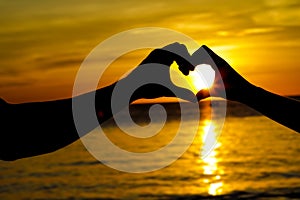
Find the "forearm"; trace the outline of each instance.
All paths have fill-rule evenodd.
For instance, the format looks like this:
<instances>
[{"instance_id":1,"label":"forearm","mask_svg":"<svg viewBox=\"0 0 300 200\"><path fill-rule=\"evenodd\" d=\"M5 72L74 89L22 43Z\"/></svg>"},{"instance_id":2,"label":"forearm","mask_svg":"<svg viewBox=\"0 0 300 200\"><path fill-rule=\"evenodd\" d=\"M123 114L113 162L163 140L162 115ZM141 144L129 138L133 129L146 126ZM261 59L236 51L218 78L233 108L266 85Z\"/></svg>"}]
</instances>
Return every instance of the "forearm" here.
<instances>
[{"instance_id":1,"label":"forearm","mask_svg":"<svg viewBox=\"0 0 300 200\"><path fill-rule=\"evenodd\" d=\"M111 106L111 97L115 84L99 89L95 92L88 93L72 98L54 101L13 104L9 104L4 101L0 102L1 136L0 145L0 159L5 160L12 160L39 155L55 151L68 145L79 139L79 136L76 129L73 117L72 100L77 100L81 101L91 97L95 100L95 111L98 117L98 123L87 123L84 132L81 136L88 133L103 122L112 117ZM83 104L81 115L85 115L85 107Z\"/></svg>"},{"instance_id":2,"label":"forearm","mask_svg":"<svg viewBox=\"0 0 300 200\"><path fill-rule=\"evenodd\" d=\"M91 95L95 95L95 109L98 120L100 124L105 121L112 117L114 113L112 111L112 95L113 91L115 88L117 83L119 84L123 84L127 81L125 77L124 79L119 80L118 82L103 88L97 90L95 94L91 94ZM115 108L114 112L118 112L122 109L127 106L134 101L143 98L143 93L141 92L147 90L143 88L140 88L136 90L139 92L134 92L129 100L129 102L127 102L122 99L115 99L113 103L114 103Z\"/></svg>"},{"instance_id":3,"label":"forearm","mask_svg":"<svg viewBox=\"0 0 300 200\"><path fill-rule=\"evenodd\" d=\"M7 104L5 113L1 112L1 125L2 123L1 132L0 159L7 160L12 160L48 153L59 149L73 142L78 139L78 136L74 124L72 114L72 99L65 99L56 101L40 102L17 104Z\"/></svg>"},{"instance_id":4,"label":"forearm","mask_svg":"<svg viewBox=\"0 0 300 200\"><path fill-rule=\"evenodd\" d=\"M292 99L277 95L262 89L258 87L253 86L249 91L244 91L239 97L238 101L245 104L254 109L273 120L300 133L300 123L299 119L300 109L300 102Z\"/></svg>"}]
</instances>

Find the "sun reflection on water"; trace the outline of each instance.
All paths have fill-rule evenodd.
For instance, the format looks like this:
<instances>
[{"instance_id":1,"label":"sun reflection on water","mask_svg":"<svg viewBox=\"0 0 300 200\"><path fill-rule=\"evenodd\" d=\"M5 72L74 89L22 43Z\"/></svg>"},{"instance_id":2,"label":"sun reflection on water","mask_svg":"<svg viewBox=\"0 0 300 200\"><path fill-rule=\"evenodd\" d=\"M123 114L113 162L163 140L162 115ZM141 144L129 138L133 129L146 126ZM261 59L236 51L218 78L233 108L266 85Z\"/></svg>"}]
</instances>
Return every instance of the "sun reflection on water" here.
<instances>
[{"instance_id":1,"label":"sun reflection on water","mask_svg":"<svg viewBox=\"0 0 300 200\"><path fill-rule=\"evenodd\" d=\"M203 143L201 151L201 156L203 163L203 173L207 178L204 179L203 182L208 185L207 192L211 195L218 195L222 194L223 190L223 183L221 175L225 173L219 168L218 163L219 162L217 149L221 146L221 144L217 139L218 135L217 134L214 130L215 130L215 125L212 121L208 120L203 123L205 123L204 128L204 134L202 134L202 139ZM212 140L215 144L216 142L214 149L213 149L207 154L211 147L211 142ZM207 142L207 137L210 137L209 144Z\"/></svg>"}]
</instances>

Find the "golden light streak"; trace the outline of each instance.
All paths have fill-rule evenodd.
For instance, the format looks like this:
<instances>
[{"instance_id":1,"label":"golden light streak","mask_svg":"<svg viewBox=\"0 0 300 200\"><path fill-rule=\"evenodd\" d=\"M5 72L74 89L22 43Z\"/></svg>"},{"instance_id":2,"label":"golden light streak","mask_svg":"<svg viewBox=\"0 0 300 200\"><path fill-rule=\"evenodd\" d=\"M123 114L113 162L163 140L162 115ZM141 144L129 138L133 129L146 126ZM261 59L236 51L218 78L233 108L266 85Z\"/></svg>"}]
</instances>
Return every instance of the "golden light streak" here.
<instances>
[{"instance_id":1,"label":"golden light streak","mask_svg":"<svg viewBox=\"0 0 300 200\"><path fill-rule=\"evenodd\" d=\"M223 174L222 170L219 168L218 163L218 159L217 154L218 156L216 149L220 147L221 143L217 141L217 135L214 130L215 124L209 120L208 119L205 123L204 129L204 133L202 137L203 144L201 152L201 157L203 157L207 152L209 147L210 149L211 147L211 143L207 144L208 143L205 143L207 137L213 137L214 141L218 143L216 144L215 148L210 152L210 154L202 159L204 164L203 167L203 174L208 176L207 177L209 178L204 179L203 182L207 184L208 184L208 186L207 190L208 194L213 195L213 196L222 194L223 190L223 183L221 175Z\"/></svg>"}]
</instances>

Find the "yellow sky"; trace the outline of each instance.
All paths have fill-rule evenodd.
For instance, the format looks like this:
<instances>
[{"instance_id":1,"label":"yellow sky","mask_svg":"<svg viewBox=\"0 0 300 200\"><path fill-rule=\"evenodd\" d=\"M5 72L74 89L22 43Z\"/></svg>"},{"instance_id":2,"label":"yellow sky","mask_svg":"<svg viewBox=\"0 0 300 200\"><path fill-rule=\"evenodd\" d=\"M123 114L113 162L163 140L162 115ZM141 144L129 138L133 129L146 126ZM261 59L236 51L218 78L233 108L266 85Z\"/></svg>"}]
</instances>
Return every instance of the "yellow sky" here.
<instances>
[{"instance_id":1,"label":"yellow sky","mask_svg":"<svg viewBox=\"0 0 300 200\"><path fill-rule=\"evenodd\" d=\"M91 1L86 2L77 0L47 1L35 1L31 0L13 1L0 1L1 14L0 45L0 97L13 102L36 101L62 98L71 96L74 79L82 61L95 46L112 35L132 28L153 26L169 28L183 33L193 38L200 44L206 44L229 62L240 73L254 84L276 93L285 95L300 94L300 60L300 2L296 0L254 0L250 1L230 0L214 0L210 1L198 0L176 1L142 1L138 0L116 1ZM147 55L140 54L127 60L126 64L132 65L142 60Z\"/></svg>"}]
</instances>

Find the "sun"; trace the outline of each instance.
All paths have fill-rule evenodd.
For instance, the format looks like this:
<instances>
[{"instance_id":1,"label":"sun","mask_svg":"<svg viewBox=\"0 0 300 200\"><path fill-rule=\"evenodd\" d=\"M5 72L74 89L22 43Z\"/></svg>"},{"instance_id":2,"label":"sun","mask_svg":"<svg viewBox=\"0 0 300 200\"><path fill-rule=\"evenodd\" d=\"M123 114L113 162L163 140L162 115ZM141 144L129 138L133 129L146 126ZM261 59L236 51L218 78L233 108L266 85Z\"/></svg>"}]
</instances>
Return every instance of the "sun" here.
<instances>
[{"instance_id":1,"label":"sun","mask_svg":"<svg viewBox=\"0 0 300 200\"><path fill-rule=\"evenodd\" d=\"M191 86L192 91L196 94L197 93L201 90L204 89L209 89L213 84L215 77L215 72L211 67L210 65L204 64L200 64L202 65L197 65L194 70L195 71L191 71L187 77L188 80Z\"/></svg>"},{"instance_id":2,"label":"sun","mask_svg":"<svg viewBox=\"0 0 300 200\"><path fill-rule=\"evenodd\" d=\"M183 75L178 68L178 66L175 61L170 67L171 68L170 73L171 79L174 84L178 86L186 88L190 90L195 94L197 94L200 90L205 89L207 89L211 87L214 81L215 77L215 72L211 67L210 65L205 64L197 65L193 71L190 71L188 76Z\"/></svg>"}]
</instances>

